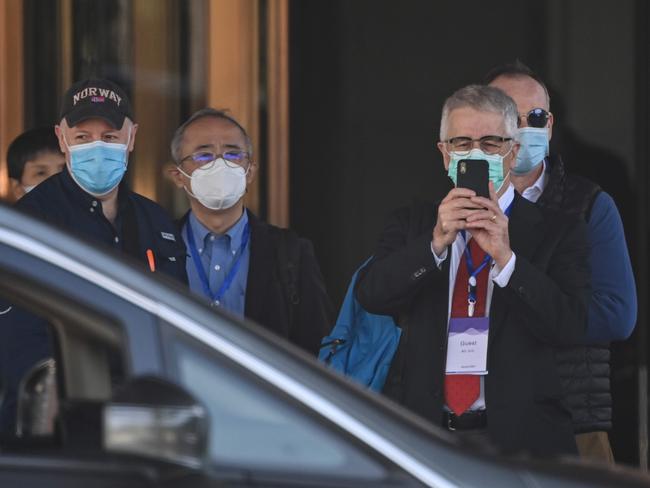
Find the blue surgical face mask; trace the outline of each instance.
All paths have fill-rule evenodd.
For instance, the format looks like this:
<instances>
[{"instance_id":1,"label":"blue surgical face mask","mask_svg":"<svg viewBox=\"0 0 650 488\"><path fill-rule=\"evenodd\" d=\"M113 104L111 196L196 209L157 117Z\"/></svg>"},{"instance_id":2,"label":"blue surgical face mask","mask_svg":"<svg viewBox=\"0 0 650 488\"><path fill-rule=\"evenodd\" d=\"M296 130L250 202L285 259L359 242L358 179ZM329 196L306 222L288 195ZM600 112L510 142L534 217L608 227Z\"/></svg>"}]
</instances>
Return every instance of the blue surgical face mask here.
<instances>
[{"instance_id":1,"label":"blue surgical face mask","mask_svg":"<svg viewBox=\"0 0 650 488\"><path fill-rule=\"evenodd\" d=\"M95 196L102 196L109 193L119 185L127 168L127 157L131 131L129 129L129 137L126 144L110 143L99 141L71 146L66 143L70 156L70 171L73 179L83 190Z\"/></svg>"},{"instance_id":2,"label":"blue surgical face mask","mask_svg":"<svg viewBox=\"0 0 650 488\"><path fill-rule=\"evenodd\" d=\"M525 127L518 130L518 140L520 144L520 148L516 160L516 164L512 171L517 175L521 175L529 173L540 164L549 153L549 133L548 128L541 128Z\"/></svg>"},{"instance_id":3,"label":"blue surgical face mask","mask_svg":"<svg viewBox=\"0 0 650 488\"><path fill-rule=\"evenodd\" d=\"M492 181L496 192L498 192L503 184L506 176L503 172L503 160L505 156L497 154L490 155L485 153L480 149L476 148L471 150L469 154L460 155L455 152L450 152L450 162L448 170L448 175L452 180L455 186L457 185L457 168L459 160L468 159L480 159L488 161L489 173L489 180Z\"/></svg>"}]
</instances>

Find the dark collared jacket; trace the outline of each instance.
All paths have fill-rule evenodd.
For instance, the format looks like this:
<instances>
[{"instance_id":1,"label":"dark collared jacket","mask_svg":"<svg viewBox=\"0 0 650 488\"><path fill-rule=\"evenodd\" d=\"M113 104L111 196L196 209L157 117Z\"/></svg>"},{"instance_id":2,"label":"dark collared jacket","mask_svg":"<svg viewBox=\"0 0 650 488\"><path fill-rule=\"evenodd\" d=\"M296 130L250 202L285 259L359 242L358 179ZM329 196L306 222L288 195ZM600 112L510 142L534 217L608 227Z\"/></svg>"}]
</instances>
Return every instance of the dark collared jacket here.
<instances>
[{"instance_id":1,"label":"dark collared jacket","mask_svg":"<svg viewBox=\"0 0 650 488\"><path fill-rule=\"evenodd\" d=\"M245 309L245 316L286 339L315 355L318 353L321 339L328 333L334 322L334 311L328 296L322 275L310 241L299 237L292 231L278 228L262 221L247 209L251 232L250 257L246 288ZM285 245L288 261L295 262L298 271L294 278L296 287L297 303L291 304L283 279L287 263L281 263L282 259L279 247ZM188 214L178 222L178 232L180 233Z\"/></svg>"},{"instance_id":2,"label":"dark collared jacket","mask_svg":"<svg viewBox=\"0 0 650 488\"><path fill-rule=\"evenodd\" d=\"M525 450L541 455L553 455L576 452L571 417L555 364L555 351L558 346L575 343L585 336L589 287L588 251L584 223L560 213L540 208L516 194L509 222L510 245L516 256L515 268L506 288L494 287L491 306L485 395L488 434L494 443L506 452ZM382 233L371 263L361 271L356 290L359 302L368 312L394 316L403 331L383 392L408 408L440 425L443 412L449 294L449 257L444 261L440 270L435 264L430 245L437 214L437 205L423 203L397 211Z\"/></svg>"},{"instance_id":3,"label":"dark collared jacket","mask_svg":"<svg viewBox=\"0 0 650 488\"><path fill-rule=\"evenodd\" d=\"M124 181L120 185L118 195L118 213L114 226L107 220L102 211L100 201L80 188L65 168L62 172L49 178L19 200L16 204L16 208L24 211L59 228L70 232L95 244L100 244L117 251L126 253L148 266L146 252L149 248L154 253L157 270L187 284L185 265L186 253L184 243L177 233L176 227L163 208L154 202L130 190Z\"/></svg>"}]
</instances>

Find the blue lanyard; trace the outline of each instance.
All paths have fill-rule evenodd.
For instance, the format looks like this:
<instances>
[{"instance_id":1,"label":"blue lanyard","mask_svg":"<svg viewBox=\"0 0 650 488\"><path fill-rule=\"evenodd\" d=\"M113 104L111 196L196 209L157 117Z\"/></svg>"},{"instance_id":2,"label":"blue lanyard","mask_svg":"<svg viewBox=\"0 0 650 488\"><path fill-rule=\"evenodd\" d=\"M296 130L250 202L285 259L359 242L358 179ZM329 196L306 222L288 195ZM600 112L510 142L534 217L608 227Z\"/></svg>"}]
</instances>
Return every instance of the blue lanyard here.
<instances>
[{"instance_id":1,"label":"blue lanyard","mask_svg":"<svg viewBox=\"0 0 650 488\"><path fill-rule=\"evenodd\" d=\"M477 281L476 277L486 266L492 259L490 255L486 254L484 258L477 268L475 268L467 240L465 231L463 229L461 233L466 244L464 251L466 259L466 263L468 274L468 314L471 318L473 315L474 307L476 303ZM503 213L509 217L514 201L514 199Z\"/></svg>"},{"instance_id":2,"label":"blue lanyard","mask_svg":"<svg viewBox=\"0 0 650 488\"><path fill-rule=\"evenodd\" d=\"M249 223L247 222L243 231L242 238L242 242L240 246L239 253L236 258L218 291L213 294L210 289L209 280L196 247L195 241L189 218L186 220L186 228L188 240L188 246L203 289L203 293L211 300L213 304L220 305L222 299L224 295L230 287L240 267L241 261L249 241L250 233Z\"/></svg>"}]
</instances>

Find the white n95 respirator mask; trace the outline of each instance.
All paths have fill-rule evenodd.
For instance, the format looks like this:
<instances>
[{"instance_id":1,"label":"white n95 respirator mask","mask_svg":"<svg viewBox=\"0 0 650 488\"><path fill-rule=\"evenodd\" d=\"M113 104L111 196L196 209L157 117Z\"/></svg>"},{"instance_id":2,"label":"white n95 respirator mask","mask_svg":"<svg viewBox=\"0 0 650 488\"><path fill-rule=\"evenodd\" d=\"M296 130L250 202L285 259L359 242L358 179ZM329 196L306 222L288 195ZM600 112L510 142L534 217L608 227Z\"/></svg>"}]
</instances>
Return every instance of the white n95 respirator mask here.
<instances>
[{"instance_id":1,"label":"white n95 respirator mask","mask_svg":"<svg viewBox=\"0 0 650 488\"><path fill-rule=\"evenodd\" d=\"M247 171L241 166L228 163L221 157L204 166L196 169L190 176L179 167L179 171L190 179L190 189L184 187L188 194L194 197L205 207L214 210L224 210L230 208L236 204L244 194L246 190L246 179Z\"/></svg>"}]
</instances>

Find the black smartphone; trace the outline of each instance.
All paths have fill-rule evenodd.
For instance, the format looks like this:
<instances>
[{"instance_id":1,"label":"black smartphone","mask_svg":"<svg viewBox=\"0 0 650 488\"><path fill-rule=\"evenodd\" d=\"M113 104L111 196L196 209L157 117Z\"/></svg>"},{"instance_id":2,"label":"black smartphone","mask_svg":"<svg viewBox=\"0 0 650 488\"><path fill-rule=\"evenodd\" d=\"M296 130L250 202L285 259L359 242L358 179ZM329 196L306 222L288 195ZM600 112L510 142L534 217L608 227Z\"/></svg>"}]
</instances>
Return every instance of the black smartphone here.
<instances>
[{"instance_id":1,"label":"black smartphone","mask_svg":"<svg viewBox=\"0 0 650 488\"><path fill-rule=\"evenodd\" d=\"M489 165L486 160L474 159L463 159L458 162L457 171L457 187L467 188L473 190L479 196L489 198L489 188L488 184L489 178Z\"/></svg>"}]
</instances>

